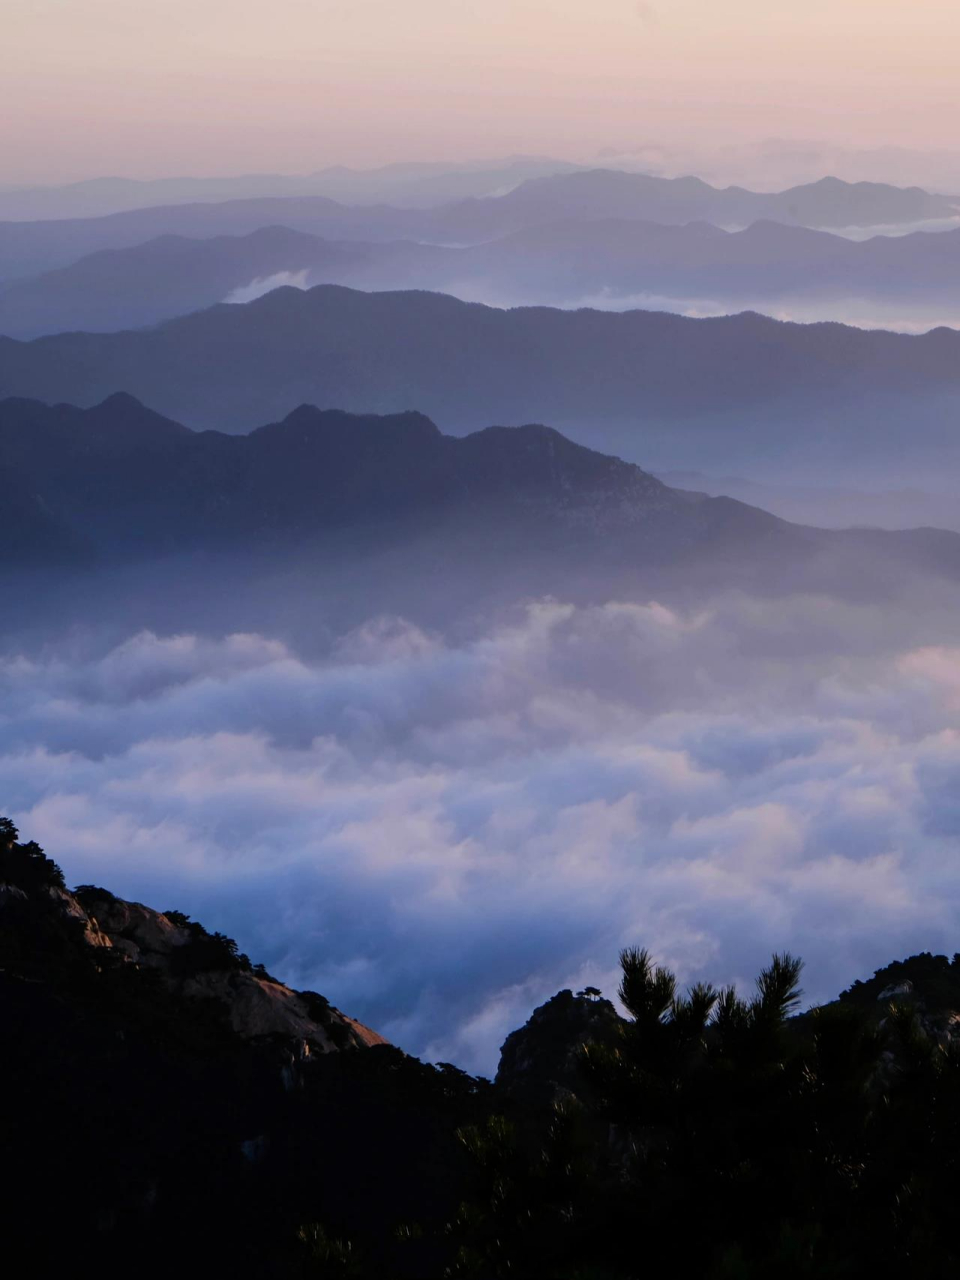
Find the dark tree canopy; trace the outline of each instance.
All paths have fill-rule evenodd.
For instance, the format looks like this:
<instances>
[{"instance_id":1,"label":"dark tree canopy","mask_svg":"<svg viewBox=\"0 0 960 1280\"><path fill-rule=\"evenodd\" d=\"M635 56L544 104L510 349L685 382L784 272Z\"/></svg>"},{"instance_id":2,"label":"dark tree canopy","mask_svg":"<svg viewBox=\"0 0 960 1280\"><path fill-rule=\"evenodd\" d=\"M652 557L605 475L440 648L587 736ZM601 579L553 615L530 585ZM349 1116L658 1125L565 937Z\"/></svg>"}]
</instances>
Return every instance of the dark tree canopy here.
<instances>
[{"instance_id":1,"label":"dark tree canopy","mask_svg":"<svg viewBox=\"0 0 960 1280\"><path fill-rule=\"evenodd\" d=\"M81 1258L136 1257L138 1274L168 1280L172 1259L189 1258L191 1272L272 1278L354 1275L387 1280L508 1277L513 1280L633 1280L685 1274L711 1280L947 1276L960 1265L954 1222L960 1170L960 959L921 953L855 983L832 1005L799 1013L801 961L775 954L748 993L701 983L686 989L642 947L621 954L621 1015L595 988L559 992L507 1039L496 1084L474 1079L451 1064L425 1065L392 1047L350 1049L342 1018L322 995L300 995L337 1050L303 1056L269 1038L241 1040L224 1010L189 992L206 970L225 975L226 990L262 974L231 940L172 910L183 968L171 981L84 935L84 915L118 902L108 891L83 885L71 899L57 864L0 818L0 1024L9 1030L0 1059L0 1148L14 1177L0 1200L0 1231L11 1254L28 1249L36 1274L72 1274Z\"/></svg>"},{"instance_id":2,"label":"dark tree canopy","mask_svg":"<svg viewBox=\"0 0 960 1280\"><path fill-rule=\"evenodd\" d=\"M46 888L66 888L63 874L57 863L46 856L42 848L33 841L19 843L19 832L11 820L0 816L0 883L7 883L23 890L32 890Z\"/></svg>"}]
</instances>

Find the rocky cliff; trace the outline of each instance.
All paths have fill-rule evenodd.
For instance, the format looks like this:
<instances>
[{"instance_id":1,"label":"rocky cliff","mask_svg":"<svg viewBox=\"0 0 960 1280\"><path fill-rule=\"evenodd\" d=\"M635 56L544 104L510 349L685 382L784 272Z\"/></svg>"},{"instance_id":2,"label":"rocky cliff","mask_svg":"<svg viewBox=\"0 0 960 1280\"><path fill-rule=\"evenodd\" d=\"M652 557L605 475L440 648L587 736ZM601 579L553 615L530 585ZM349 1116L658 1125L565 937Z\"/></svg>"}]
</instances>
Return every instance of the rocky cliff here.
<instances>
[{"instance_id":1,"label":"rocky cliff","mask_svg":"<svg viewBox=\"0 0 960 1280\"><path fill-rule=\"evenodd\" d=\"M68 890L60 869L36 844L21 842L12 824L0 818L0 1154L6 1191L0 1199L0 1233L11 1252L25 1251L36 1275L85 1274L88 1257L129 1258L143 1277L168 1276L171 1265L187 1274L284 1277L319 1273L298 1233L306 1223L313 1251L326 1239L316 1222L348 1236L374 1229L389 1253L401 1217L448 1219L456 1208L457 1126L473 1117L480 1086L463 1073L421 1065L311 991L294 991L244 956L233 941L174 911L161 912L90 885ZM419 1244L405 1249L416 1274L438 1274Z\"/></svg>"},{"instance_id":2,"label":"rocky cliff","mask_svg":"<svg viewBox=\"0 0 960 1280\"><path fill-rule=\"evenodd\" d=\"M228 939L222 939L185 918L176 919L138 903L123 901L102 888L85 887L72 894L59 888L50 891L66 916L82 924L84 940L93 947L109 947L126 963L155 971L173 989L186 998L211 1002L223 1010L231 1028L246 1042L276 1040L295 1048L299 1057L388 1043L377 1033L328 1004L325 998L312 992L298 992L252 967L245 957L235 955Z\"/></svg>"},{"instance_id":3,"label":"rocky cliff","mask_svg":"<svg viewBox=\"0 0 960 1280\"><path fill-rule=\"evenodd\" d=\"M168 995L216 1018L245 1044L279 1051L288 1062L306 1063L312 1056L387 1044L381 1035L339 1011L318 993L295 991L269 975L238 952L232 940L206 931L202 926L175 913L168 915L135 902L123 901L106 890L85 885L72 893L58 884L24 887L0 882L0 924L10 938L34 929L57 936L64 947L77 951L76 962L105 980L119 966L160 981Z\"/></svg>"}]
</instances>

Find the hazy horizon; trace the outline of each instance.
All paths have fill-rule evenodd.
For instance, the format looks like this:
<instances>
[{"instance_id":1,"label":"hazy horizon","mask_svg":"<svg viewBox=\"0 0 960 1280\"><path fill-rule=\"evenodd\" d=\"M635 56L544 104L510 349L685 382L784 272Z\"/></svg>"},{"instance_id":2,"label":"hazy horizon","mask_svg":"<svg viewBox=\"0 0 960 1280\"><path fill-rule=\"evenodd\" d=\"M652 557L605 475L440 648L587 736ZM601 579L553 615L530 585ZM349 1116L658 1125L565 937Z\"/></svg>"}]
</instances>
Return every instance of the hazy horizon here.
<instances>
[{"instance_id":1,"label":"hazy horizon","mask_svg":"<svg viewBox=\"0 0 960 1280\"><path fill-rule=\"evenodd\" d=\"M650 174L664 178L697 177L713 186L744 186L759 191L773 191L835 177L847 182L874 182L905 186L928 186L952 195L960 193L960 148L939 150L913 147L860 146L821 138L758 137L701 147L696 142L671 144L653 140L623 149L607 145L576 150L559 146L547 150L482 150L473 155L457 155L455 142L445 148L401 149L378 159L318 153L305 156L299 164L271 165L268 154L260 165L238 163L222 168L214 161L204 168L172 160L161 169L144 163L142 155L112 168L93 168L0 181L0 193L38 191L100 182L163 183L181 181L224 181L259 177L308 178L337 168L363 175L404 168L435 169L439 172L478 171L515 162L532 161L591 169L607 169Z\"/></svg>"},{"instance_id":2,"label":"hazy horizon","mask_svg":"<svg viewBox=\"0 0 960 1280\"><path fill-rule=\"evenodd\" d=\"M496 1L481 12L464 3L417 0L401 9L376 0L363 5L277 0L266 25L255 2L133 0L121 9L93 0L11 0L7 7L0 108L19 124L0 151L0 169L7 185L53 184L106 175L142 178L258 172L307 172L333 164L369 167L400 160L466 160L517 153L546 155L583 162L623 156L666 170L713 150L733 177L745 173L744 153L777 139L782 161L792 148L822 148L826 168L840 156L880 148L876 175L915 180L918 152L954 151L960 116L954 93L960 14L942 0L847 0L842 5L816 0L790 12L746 0L720 8L698 0L675 0L674 5L617 0L587 13L569 0L547 6L542 0Z\"/></svg>"}]
</instances>

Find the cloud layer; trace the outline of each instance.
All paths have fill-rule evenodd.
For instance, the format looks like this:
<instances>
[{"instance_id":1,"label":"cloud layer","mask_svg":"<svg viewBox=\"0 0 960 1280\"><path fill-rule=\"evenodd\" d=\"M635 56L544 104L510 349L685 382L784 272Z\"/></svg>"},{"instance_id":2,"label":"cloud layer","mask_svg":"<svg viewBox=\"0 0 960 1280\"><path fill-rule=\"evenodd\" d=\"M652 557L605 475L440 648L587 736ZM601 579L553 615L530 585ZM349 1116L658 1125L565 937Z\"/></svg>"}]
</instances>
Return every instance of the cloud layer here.
<instances>
[{"instance_id":1,"label":"cloud layer","mask_svg":"<svg viewBox=\"0 0 960 1280\"><path fill-rule=\"evenodd\" d=\"M558 986L592 982L612 993L618 948L639 942L678 968L684 978L747 981L774 948L791 947L808 957L807 991L814 1000L896 956L921 948L955 950L960 899L960 649L943 619L940 644L920 643L908 620L881 619L871 610L800 597L773 603L732 596L698 612L680 613L651 602L583 608L545 600L471 640L455 643L398 619L374 619L310 661L268 636L136 636L106 651L65 647L0 660L0 807L62 862L70 882L94 881L162 908L177 907L237 937L243 948L294 985L314 987L412 1052L490 1072L503 1036Z\"/></svg>"}]
</instances>

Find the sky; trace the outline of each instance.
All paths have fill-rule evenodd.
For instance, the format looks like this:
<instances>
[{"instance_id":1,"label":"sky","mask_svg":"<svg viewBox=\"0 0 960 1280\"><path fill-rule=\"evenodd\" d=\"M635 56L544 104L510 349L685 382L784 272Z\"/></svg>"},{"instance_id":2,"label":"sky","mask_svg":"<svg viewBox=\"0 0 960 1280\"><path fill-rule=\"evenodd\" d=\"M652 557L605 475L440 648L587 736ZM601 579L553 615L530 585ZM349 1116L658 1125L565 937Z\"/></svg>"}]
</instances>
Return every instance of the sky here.
<instances>
[{"instance_id":1,"label":"sky","mask_svg":"<svg viewBox=\"0 0 960 1280\"><path fill-rule=\"evenodd\" d=\"M404 159L463 159L522 152L589 160L605 149L627 154L653 145L678 148L746 144L774 136L851 147L950 148L960 132L960 10L953 0L599 0L406 0L139 0L2 0L0 54L0 184L53 183L109 174L141 178L250 171L305 172L334 162L368 166Z\"/></svg>"}]
</instances>

